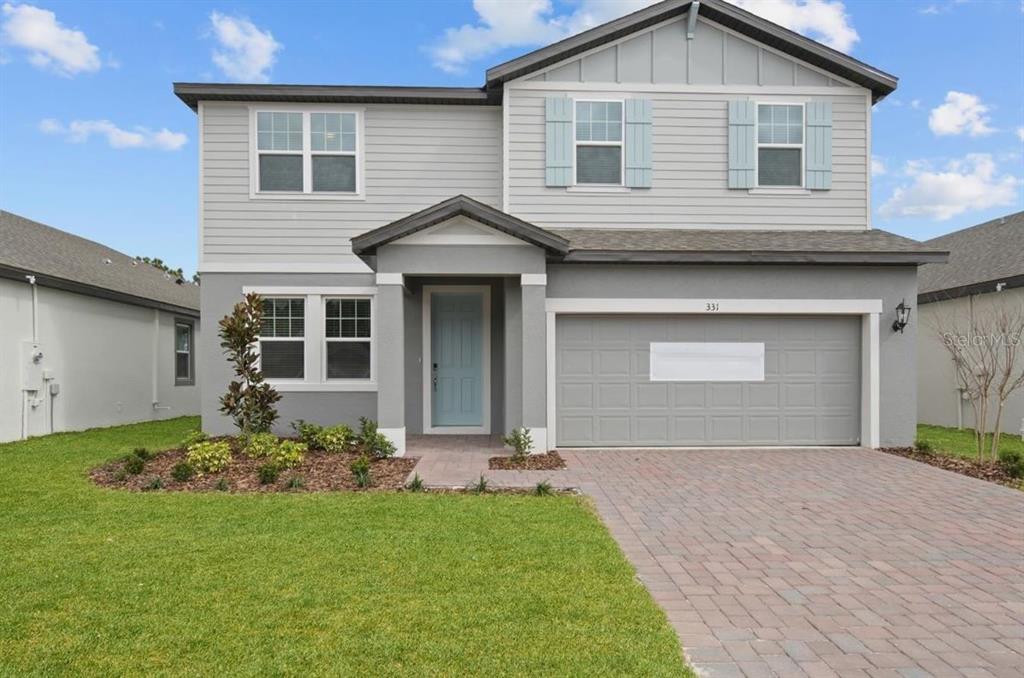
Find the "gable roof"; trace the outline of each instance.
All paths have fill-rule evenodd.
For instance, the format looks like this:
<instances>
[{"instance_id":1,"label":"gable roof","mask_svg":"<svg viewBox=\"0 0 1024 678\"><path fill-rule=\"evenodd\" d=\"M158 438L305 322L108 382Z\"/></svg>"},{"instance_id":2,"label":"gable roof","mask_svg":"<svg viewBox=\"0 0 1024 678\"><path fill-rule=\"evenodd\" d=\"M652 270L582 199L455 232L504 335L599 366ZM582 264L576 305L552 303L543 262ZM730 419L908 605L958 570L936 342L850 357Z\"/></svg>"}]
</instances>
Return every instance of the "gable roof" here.
<instances>
[{"instance_id":1,"label":"gable roof","mask_svg":"<svg viewBox=\"0 0 1024 678\"><path fill-rule=\"evenodd\" d=\"M464 216L555 254L562 255L568 253L568 242L561 237L485 204L461 194L391 223L358 236L351 240L353 254L362 255L374 254L377 248L457 216Z\"/></svg>"},{"instance_id":2,"label":"gable roof","mask_svg":"<svg viewBox=\"0 0 1024 678\"><path fill-rule=\"evenodd\" d=\"M922 267L919 273L919 301L928 302L985 292L994 292L996 283L1005 282L1008 287L1024 286L1024 211L1008 215L971 227L929 240L924 244L950 251L949 263L941 266L931 265Z\"/></svg>"},{"instance_id":3,"label":"gable roof","mask_svg":"<svg viewBox=\"0 0 1024 678\"><path fill-rule=\"evenodd\" d=\"M24 281L26 275L35 275L37 284L141 306L157 308L196 317L200 309L199 287L191 283L180 284L160 270L113 249L100 244L6 211L0 211L0 276Z\"/></svg>"},{"instance_id":4,"label":"gable roof","mask_svg":"<svg viewBox=\"0 0 1024 678\"><path fill-rule=\"evenodd\" d=\"M488 69L485 88L491 90L501 87L504 82L521 77L604 44L689 12L694 5L699 5L699 15L791 56L826 70L871 90L875 103L896 89L898 79L894 76L721 0L702 0L698 4L688 0L665 0L655 4Z\"/></svg>"}]
</instances>

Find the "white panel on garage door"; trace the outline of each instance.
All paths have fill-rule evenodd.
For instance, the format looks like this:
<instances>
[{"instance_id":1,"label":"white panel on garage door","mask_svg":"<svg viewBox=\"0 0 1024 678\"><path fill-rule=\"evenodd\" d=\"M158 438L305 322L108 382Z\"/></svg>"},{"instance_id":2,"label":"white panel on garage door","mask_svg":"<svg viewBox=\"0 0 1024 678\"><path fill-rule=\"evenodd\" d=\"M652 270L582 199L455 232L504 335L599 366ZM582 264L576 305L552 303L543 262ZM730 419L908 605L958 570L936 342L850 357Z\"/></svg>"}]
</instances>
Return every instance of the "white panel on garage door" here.
<instances>
[{"instance_id":1,"label":"white panel on garage door","mask_svg":"<svg viewBox=\"0 0 1024 678\"><path fill-rule=\"evenodd\" d=\"M860 432L860 318L855 316L596 316L560 315L556 327L556 386L557 444L564 446L685 446L858 444ZM652 343L764 343L764 381L714 381L696 382L650 381L650 347Z\"/></svg>"}]
</instances>

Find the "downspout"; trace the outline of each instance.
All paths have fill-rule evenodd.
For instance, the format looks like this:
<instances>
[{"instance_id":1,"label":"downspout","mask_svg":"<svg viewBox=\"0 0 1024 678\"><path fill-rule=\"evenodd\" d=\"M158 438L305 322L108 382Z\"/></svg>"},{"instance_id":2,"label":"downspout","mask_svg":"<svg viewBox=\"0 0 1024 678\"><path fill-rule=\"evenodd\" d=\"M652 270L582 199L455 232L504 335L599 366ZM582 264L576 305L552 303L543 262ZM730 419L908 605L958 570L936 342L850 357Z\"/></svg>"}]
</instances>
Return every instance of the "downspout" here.
<instances>
[{"instance_id":1,"label":"downspout","mask_svg":"<svg viewBox=\"0 0 1024 678\"><path fill-rule=\"evenodd\" d=\"M696 28L698 15L700 7L700 0L694 0L691 4L688 15L688 19L686 36L687 40L693 40L695 36L695 32Z\"/></svg>"},{"instance_id":2,"label":"downspout","mask_svg":"<svg viewBox=\"0 0 1024 678\"><path fill-rule=\"evenodd\" d=\"M159 401L159 345L160 323L160 310L154 309L151 359L152 407L155 414L162 410L170 410L171 406L160 406Z\"/></svg>"},{"instance_id":3,"label":"downspout","mask_svg":"<svg viewBox=\"0 0 1024 678\"><path fill-rule=\"evenodd\" d=\"M36 278L33 274L24 276L31 287L32 295L32 341L34 344L38 342L38 297L36 283ZM21 389L22 399L21 435L20 439L25 440L28 436L28 391L24 389L24 382Z\"/></svg>"}]
</instances>

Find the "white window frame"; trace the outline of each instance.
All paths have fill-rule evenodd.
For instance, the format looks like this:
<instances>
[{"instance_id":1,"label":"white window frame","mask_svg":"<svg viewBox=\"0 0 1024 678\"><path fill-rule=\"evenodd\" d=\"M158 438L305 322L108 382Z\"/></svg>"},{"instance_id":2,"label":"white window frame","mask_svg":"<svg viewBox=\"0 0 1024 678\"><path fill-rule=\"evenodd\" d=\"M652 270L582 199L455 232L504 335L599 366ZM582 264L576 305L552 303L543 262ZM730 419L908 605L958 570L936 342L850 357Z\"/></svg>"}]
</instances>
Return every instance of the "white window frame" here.
<instances>
[{"instance_id":1,"label":"white window frame","mask_svg":"<svg viewBox=\"0 0 1024 678\"><path fill-rule=\"evenodd\" d=\"M573 187L588 188L592 187L597 189L613 187L625 187L625 100L616 98L574 98L572 108L572 119L573 155L572 159L573 171ZM620 121L621 128L619 141L577 141L577 103L619 103L621 107L622 117ZM620 181L616 183L579 183L577 179L577 145L590 146L618 146L620 150Z\"/></svg>"},{"instance_id":2,"label":"white window frame","mask_svg":"<svg viewBox=\"0 0 1024 678\"><path fill-rule=\"evenodd\" d=\"M346 294L342 295L325 295L321 297L322 308L321 319L321 327L323 346L321 361L321 379L323 383L338 384L375 384L377 375L376 364L377 343L376 338L376 329L377 319L375 295L367 294ZM328 301L333 300L347 300L345 299L368 300L370 305L370 337L328 337L326 330L326 306ZM342 378L328 378L327 373L327 363L328 357L327 344L332 342L339 343L369 343L370 347L369 362L369 379Z\"/></svg>"},{"instance_id":3,"label":"white window frame","mask_svg":"<svg viewBox=\"0 0 1024 678\"><path fill-rule=\"evenodd\" d=\"M806 109L805 102L798 102L779 100L760 100L755 102L755 143L754 168L755 188L777 191L804 189L806 181L805 170L806 120ZM801 119L802 123L801 137L803 141L799 144L760 143L759 138L760 119L759 110L761 105L780 105L800 107L802 111ZM761 185L759 173L759 152L760 148L798 148L800 152L800 166L799 173L800 183L796 185Z\"/></svg>"},{"instance_id":4,"label":"white window frame","mask_svg":"<svg viewBox=\"0 0 1024 678\"><path fill-rule=\"evenodd\" d=\"M265 337L261 335L257 336L255 351L257 358L257 367L262 373L262 363L261 346L262 342L290 342L303 341L303 378L295 378L266 377L266 381L274 385L279 384L292 384L305 382L309 374L306 364L309 342L309 300L303 294L290 294L261 295L262 299L302 299L304 303L303 307L304 311L303 318L304 333L302 337Z\"/></svg>"},{"instance_id":5,"label":"white window frame","mask_svg":"<svg viewBox=\"0 0 1024 678\"><path fill-rule=\"evenodd\" d=\"M173 368L174 382L176 386L189 386L195 384L195 363L194 352L195 326L193 322L182 319L175 319L174 324L174 354L175 358ZM177 345L177 332L179 327L187 328L188 332L188 351L181 351ZM184 377L179 377L177 373L177 359L179 355L188 355L188 374Z\"/></svg>"},{"instance_id":6,"label":"white window frame","mask_svg":"<svg viewBox=\"0 0 1024 678\"><path fill-rule=\"evenodd\" d=\"M302 105L277 104L273 105L253 105L249 107L250 149L249 171L250 177L250 198L268 200L364 200L364 170L365 108L347 106L306 104ZM354 151L313 151L311 143L311 113L349 113L355 115L356 142ZM302 151L258 150L257 113L297 113L302 113ZM259 158L260 154L301 155L303 170L303 191L261 191L259 185ZM356 157L355 192L335 192L313 191L312 162L313 155L338 155Z\"/></svg>"}]
</instances>

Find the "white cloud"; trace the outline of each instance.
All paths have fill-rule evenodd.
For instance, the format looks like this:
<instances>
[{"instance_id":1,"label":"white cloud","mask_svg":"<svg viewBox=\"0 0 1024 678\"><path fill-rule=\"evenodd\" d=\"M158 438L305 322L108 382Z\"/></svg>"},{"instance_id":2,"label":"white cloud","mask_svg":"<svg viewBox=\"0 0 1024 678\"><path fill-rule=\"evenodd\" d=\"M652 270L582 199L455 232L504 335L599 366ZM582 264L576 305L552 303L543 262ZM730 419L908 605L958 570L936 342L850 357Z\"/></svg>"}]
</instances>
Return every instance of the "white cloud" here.
<instances>
[{"instance_id":1,"label":"white cloud","mask_svg":"<svg viewBox=\"0 0 1024 678\"><path fill-rule=\"evenodd\" d=\"M964 158L948 162L944 168L936 171L925 161L912 161L907 163L905 171L912 179L912 184L895 189L892 196L880 207L879 213L883 218L925 217L940 221L946 220L965 212L1016 204L1020 199L1021 179L1007 174L999 175L995 162L990 154L968 154Z\"/></svg>"},{"instance_id":2,"label":"white cloud","mask_svg":"<svg viewBox=\"0 0 1024 678\"><path fill-rule=\"evenodd\" d=\"M2 37L4 42L28 51L28 61L37 67L69 77L82 72L93 72L102 68L98 48L90 43L82 31L66 28L59 23L54 12L29 5L4 3L2 7L3 22Z\"/></svg>"},{"instance_id":3,"label":"white cloud","mask_svg":"<svg viewBox=\"0 0 1024 678\"><path fill-rule=\"evenodd\" d=\"M550 0L523 0L519 2L504 0L474 0L473 6L478 16L477 23L448 28L437 42L427 48L435 66L449 73L462 73L469 63L507 48L536 46L549 44L652 4L657 0L579 0L572 12L556 13ZM859 38L849 21L843 3L838 0L734 0L736 4L751 12L847 52Z\"/></svg>"},{"instance_id":4,"label":"white cloud","mask_svg":"<svg viewBox=\"0 0 1024 678\"><path fill-rule=\"evenodd\" d=\"M972 136L979 136L989 134L996 131L989 126L990 120L988 114L989 108L981 102L980 98L974 95L955 91L948 91L945 102L932 110L929 117L929 127L936 135L956 135L966 133Z\"/></svg>"},{"instance_id":5,"label":"white cloud","mask_svg":"<svg viewBox=\"0 0 1024 678\"><path fill-rule=\"evenodd\" d=\"M130 130L121 129L109 120L75 120L66 125L55 119L48 118L40 121L39 130L46 134L64 136L67 141L74 143L84 143L94 135L105 137L109 146L116 149L133 148L155 149L168 151L179 150L187 141L187 136L183 133L172 132L165 128L153 130L137 125Z\"/></svg>"},{"instance_id":6,"label":"white cloud","mask_svg":"<svg viewBox=\"0 0 1024 678\"><path fill-rule=\"evenodd\" d=\"M1021 142L1024 142L1024 126L1021 126L1016 128L1016 135Z\"/></svg>"},{"instance_id":7,"label":"white cloud","mask_svg":"<svg viewBox=\"0 0 1024 678\"><path fill-rule=\"evenodd\" d=\"M215 11L209 15L215 37L221 48L213 51L212 58L214 62L226 76L235 81L260 83L269 81L269 70L276 61L276 54L283 46L276 41L269 30L262 30L245 18L227 16Z\"/></svg>"},{"instance_id":8,"label":"white cloud","mask_svg":"<svg viewBox=\"0 0 1024 678\"><path fill-rule=\"evenodd\" d=\"M871 156L871 165L870 167L872 176L880 176L886 174L887 170L883 159L876 156Z\"/></svg>"}]
</instances>

